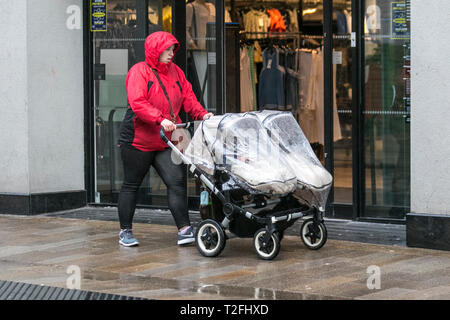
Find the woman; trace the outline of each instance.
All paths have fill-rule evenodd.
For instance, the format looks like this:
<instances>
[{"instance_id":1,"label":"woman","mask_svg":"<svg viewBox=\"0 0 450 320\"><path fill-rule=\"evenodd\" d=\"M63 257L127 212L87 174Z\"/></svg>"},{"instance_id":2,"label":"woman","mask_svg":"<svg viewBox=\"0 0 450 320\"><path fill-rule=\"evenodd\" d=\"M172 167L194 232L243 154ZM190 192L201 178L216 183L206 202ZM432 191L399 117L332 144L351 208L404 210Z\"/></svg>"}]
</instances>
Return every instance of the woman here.
<instances>
[{"instance_id":1,"label":"woman","mask_svg":"<svg viewBox=\"0 0 450 320\"><path fill-rule=\"evenodd\" d=\"M181 108L195 120L204 120L214 115L205 110L197 100L182 70L172 62L174 54L179 49L179 44L175 37L168 32L154 32L145 39L145 61L137 63L129 70L126 81L126 87L129 106L121 126L119 142L124 169L124 181L118 198L118 211L121 230L119 234L119 243L124 246L134 246L139 244L132 232L132 222L136 205L136 196L143 179L152 165L167 187L168 204L178 229L178 245L194 242L194 233L189 220L187 204L187 191L185 186L186 172L184 166L174 164L171 159L171 149L162 140L159 135L159 128L163 128L170 140L172 131L176 129L174 122L179 123L182 121L178 115Z\"/></svg>"}]
</instances>

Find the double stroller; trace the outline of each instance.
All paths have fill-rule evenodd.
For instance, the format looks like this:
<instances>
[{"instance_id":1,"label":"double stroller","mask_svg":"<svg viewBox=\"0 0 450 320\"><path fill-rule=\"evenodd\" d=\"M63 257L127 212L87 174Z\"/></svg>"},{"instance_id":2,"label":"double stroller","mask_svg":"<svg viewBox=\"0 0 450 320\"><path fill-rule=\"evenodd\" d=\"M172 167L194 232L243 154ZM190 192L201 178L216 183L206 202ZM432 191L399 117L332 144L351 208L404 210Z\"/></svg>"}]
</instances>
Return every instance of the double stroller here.
<instances>
[{"instance_id":1,"label":"double stroller","mask_svg":"<svg viewBox=\"0 0 450 320\"><path fill-rule=\"evenodd\" d=\"M212 257L218 256L224 250L227 238L226 229L238 237L253 238L254 249L261 259L272 260L278 255L284 231L300 218L305 218L300 229L300 237L307 248L314 250L320 249L327 241L327 231L323 220L324 209L329 191L332 184L332 177L320 163L294 117L290 112L264 110L264 111L216 116L204 121L197 127L189 144L183 154L160 130L160 136L186 165L196 178L200 180L210 194L212 205L210 217L203 220L198 225L195 236L196 247L203 256ZM191 123L176 125L187 128Z\"/></svg>"}]
</instances>

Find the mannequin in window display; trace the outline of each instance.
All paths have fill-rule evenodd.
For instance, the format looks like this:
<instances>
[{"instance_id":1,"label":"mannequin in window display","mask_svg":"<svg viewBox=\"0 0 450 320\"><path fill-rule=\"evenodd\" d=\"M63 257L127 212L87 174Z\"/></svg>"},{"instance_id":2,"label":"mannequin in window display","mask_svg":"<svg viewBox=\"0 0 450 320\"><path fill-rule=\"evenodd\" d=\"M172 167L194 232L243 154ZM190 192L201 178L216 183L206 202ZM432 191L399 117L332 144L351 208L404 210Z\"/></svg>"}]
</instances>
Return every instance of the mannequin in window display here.
<instances>
[{"instance_id":1,"label":"mannequin in window display","mask_svg":"<svg viewBox=\"0 0 450 320\"><path fill-rule=\"evenodd\" d=\"M204 0L196 0L186 5L186 37L189 50L190 49L195 49L206 50L206 27L208 22L215 22L215 16L216 14L214 5Z\"/></svg>"},{"instance_id":2,"label":"mannequin in window display","mask_svg":"<svg viewBox=\"0 0 450 320\"><path fill-rule=\"evenodd\" d=\"M195 0L186 5L186 36L187 46L195 65L194 69L196 70L197 75L200 86L203 86L206 74L207 68L206 36L207 30L207 23L214 22L216 14L214 5L204 0ZM201 89L205 92L203 97L204 101L208 101L207 96L208 90L202 87Z\"/></svg>"}]
</instances>

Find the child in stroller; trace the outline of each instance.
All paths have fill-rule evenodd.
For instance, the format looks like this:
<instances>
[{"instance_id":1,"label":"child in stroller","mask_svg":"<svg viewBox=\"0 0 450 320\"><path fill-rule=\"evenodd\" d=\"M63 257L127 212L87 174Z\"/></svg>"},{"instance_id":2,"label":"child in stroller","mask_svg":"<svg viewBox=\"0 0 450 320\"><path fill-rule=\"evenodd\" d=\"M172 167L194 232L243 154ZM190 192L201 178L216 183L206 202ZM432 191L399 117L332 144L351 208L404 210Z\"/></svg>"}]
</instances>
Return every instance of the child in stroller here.
<instances>
[{"instance_id":1,"label":"child in stroller","mask_svg":"<svg viewBox=\"0 0 450 320\"><path fill-rule=\"evenodd\" d=\"M188 167L195 177L201 180L211 194L213 215L199 223L195 236L197 248L202 255L209 257L219 256L226 244L226 229L239 237L252 237L255 250L259 257L266 260L274 259L278 255L284 231L300 218L311 216L302 223L300 235L303 242L309 249L316 250L321 248L327 240L327 233L323 218L325 204L332 181L332 177L321 165L296 121L290 112L266 111L250 112L242 114L228 114L213 117L201 122L184 154L179 151L167 138L161 129L160 136L175 152ZM190 123L178 125L187 128Z\"/></svg>"}]
</instances>

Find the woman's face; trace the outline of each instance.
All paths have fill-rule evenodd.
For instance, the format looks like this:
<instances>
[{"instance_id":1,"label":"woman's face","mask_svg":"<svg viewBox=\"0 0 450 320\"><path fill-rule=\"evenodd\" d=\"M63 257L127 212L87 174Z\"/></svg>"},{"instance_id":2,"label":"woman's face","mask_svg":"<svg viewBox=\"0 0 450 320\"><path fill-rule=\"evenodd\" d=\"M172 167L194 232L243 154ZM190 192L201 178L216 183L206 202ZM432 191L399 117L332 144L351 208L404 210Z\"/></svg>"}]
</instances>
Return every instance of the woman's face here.
<instances>
[{"instance_id":1,"label":"woman's face","mask_svg":"<svg viewBox=\"0 0 450 320\"><path fill-rule=\"evenodd\" d=\"M175 45L173 45L168 48L161 54L159 58L159 62L167 64L168 63L171 61L174 55Z\"/></svg>"}]
</instances>

